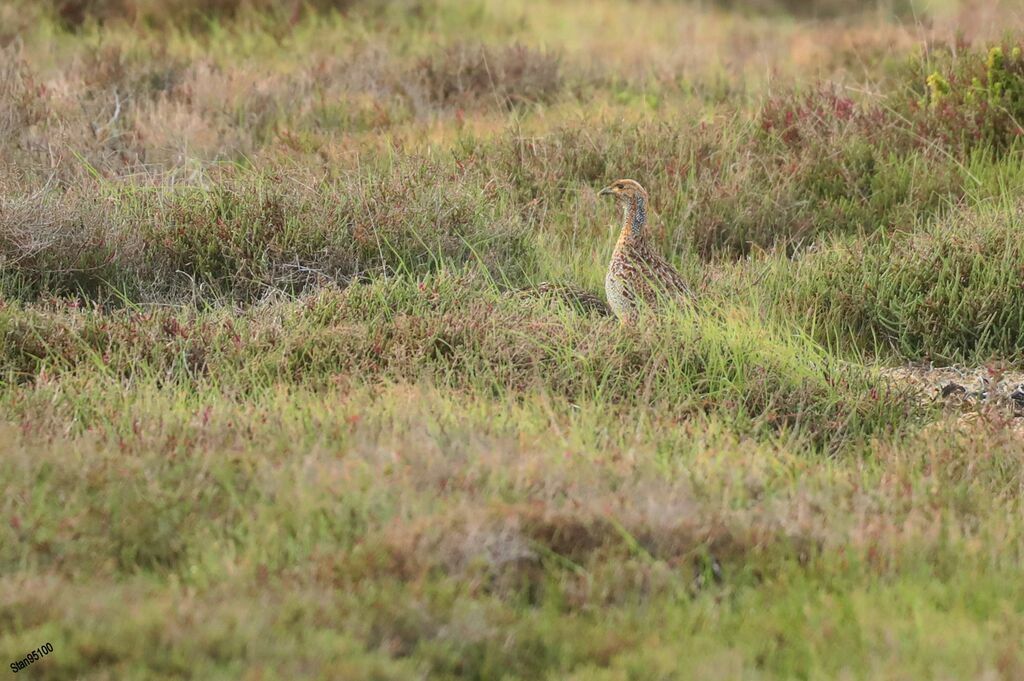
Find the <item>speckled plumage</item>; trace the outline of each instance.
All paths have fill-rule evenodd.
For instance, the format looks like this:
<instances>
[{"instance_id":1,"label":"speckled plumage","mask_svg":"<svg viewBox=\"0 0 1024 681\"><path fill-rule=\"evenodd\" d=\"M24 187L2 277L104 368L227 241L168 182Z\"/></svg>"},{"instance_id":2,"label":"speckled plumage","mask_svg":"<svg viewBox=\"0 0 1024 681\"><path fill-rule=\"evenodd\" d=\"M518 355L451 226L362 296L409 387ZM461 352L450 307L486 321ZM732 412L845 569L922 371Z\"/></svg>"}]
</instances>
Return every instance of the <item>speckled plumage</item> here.
<instances>
[{"instance_id":1,"label":"speckled plumage","mask_svg":"<svg viewBox=\"0 0 1024 681\"><path fill-rule=\"evenodd\" d=\"M664 299L692 300L694 295L683 279L663 257L656 253L650 245L647 231L647 215L648 195L641 185L632 180L620 180L601 190L601 195L610 195L615 197L623 212L623 226L611 259L605 282L609 307L623 324L632 324L636 322L641 304L655 306Z\"/></svg>"}]
</instances>

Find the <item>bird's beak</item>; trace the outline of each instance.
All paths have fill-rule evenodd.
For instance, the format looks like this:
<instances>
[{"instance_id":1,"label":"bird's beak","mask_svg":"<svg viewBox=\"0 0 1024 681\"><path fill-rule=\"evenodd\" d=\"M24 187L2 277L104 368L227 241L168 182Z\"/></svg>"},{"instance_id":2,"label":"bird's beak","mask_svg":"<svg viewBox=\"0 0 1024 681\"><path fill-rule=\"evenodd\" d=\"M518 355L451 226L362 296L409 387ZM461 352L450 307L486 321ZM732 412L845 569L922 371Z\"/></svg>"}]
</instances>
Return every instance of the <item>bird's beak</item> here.
<instances>
[{"instance_id":1,"label":"bird's beak","mask_svg":"<svg viewBox=\"0 0 1024 681\"><path fill-rule=\"evenodd\" d=\"M615 194L611 186L609 186L604 188L599 191L598 196L609 196Z\"/></svg>"}]
</instances>

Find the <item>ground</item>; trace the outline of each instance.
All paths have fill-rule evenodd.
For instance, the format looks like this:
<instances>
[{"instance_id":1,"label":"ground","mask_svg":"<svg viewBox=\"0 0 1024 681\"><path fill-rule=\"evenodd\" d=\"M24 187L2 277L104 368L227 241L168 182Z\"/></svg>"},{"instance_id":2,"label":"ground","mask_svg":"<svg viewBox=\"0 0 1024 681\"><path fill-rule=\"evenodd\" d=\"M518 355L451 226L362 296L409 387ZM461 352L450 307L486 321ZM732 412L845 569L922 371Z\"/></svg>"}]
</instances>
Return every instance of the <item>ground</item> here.
<instances>
[{"instance_id":1,"label":"ground","mask_svg":"<svg viewBox=\"0 0 1024 681\"><path fill-rule=\"evenodd\" d=\"M1013 2L778 0L739 2L252 0L0 0L0 659L13 668L49 641L54 649L16 672L37 679L1018 679L1024 677L1024 441L1019 417L1024 359L1024 56L1024 12ZM596 192L617 177L634 177L650 191L652 240L698 291L698 305L648 313L634 329L558 293L565 285L600 295L619 216Z\"/></svg>"}]
</instances>

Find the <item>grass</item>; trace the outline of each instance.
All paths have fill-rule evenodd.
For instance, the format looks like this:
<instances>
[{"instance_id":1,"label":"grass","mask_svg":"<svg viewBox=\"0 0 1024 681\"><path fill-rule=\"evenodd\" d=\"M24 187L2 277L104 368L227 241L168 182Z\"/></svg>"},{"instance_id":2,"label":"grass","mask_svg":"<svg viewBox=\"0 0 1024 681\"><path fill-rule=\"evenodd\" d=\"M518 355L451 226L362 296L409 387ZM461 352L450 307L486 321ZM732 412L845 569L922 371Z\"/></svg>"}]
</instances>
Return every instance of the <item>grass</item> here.
<instances>
[{"instance_id":1,"label":"grass","mask_svg":"<svg viewBox=\"0 0 1024 681\"><path fill-rule=\"evenodd\" d=\"M1021 345L1015 313L1021 308L1015 301L1021 293L1020 276L1022 268L1016 234L1020 219L1018 204L985 206L973 212L965 210L912 230L881 236L872 242L843 240L832 243L814 256L782 271L780 283L788 292L794 306L821 311L814 324L823 337L857 339L861 345L882 345L895 355L919 361L931 359L942 362L984 361L1001 357L1016 362ZM830 282L822 286L826 271Z\"/></svg>"},{"instance_id":2,"label":"grass","mask_svg":"<svg viewBox=\"0 0 1024 681\"><path fill-rule=\"evenodd\" d=\"M994 403L947 410L896 381L889 369L917 362L990 367L994 374L1021 368L1020 130L1023 17L1012 3L758 3L480 2L197 2L0 0L0 546L0 655L9 665L49 640L55 651L21 672L43 679L294 678L399 679L1013 679L1024 675L1022 562L1024 463L1018 418ZM650 190L652 239L698 291L699 305L648 316L635 328L529 288L545 280L600 293L618 219L596 190L619 176L636 177Z\"/></svg>"}]
</instances>

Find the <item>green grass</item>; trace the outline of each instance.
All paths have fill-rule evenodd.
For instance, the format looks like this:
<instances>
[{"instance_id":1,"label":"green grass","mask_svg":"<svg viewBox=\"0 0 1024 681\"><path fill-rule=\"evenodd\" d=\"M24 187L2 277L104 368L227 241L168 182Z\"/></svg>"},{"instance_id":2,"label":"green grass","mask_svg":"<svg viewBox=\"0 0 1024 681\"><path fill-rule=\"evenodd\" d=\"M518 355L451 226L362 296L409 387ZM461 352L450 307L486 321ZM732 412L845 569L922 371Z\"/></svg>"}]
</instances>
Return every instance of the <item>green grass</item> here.
<instances>
[{"instance_id":1,"label":"green grass","mask_svg":"<svg viewBox=\"0 0 1024 681\"><path fill-rule=\"evenodd\" d=\"M3 457L4 480L32 497L8 510L6 569L4 619L12 625L3 647L12 654L37 638L54 641L58 655L34 672L53 679L105 669L111 675L192 674L231 676L256 668L312 675L400 678L416 667L442 677L591 673L641 678L711 674L719 657L730 660L720 677L764 673L822 678L842 672L891 677L1012 663L1022 595L1016 581L1019 512L1022 453L1012 433L959 434L952 428L896 445L879 443L869 456L825 460L779 442L760 444L737 437L716 421L669 427L659 409L611 415L605 405L539 400L526 403L452 396L444 389L395 384L351 391L275 390L256 398L142 385L116 390L94 379L39 387L31 406L34 427L45 431L75 410L85 435L33 444L39 433L10 431ZM708 551L721 562L725 580L698 588L695 581ZM956 633L989 626L995 634L964 637ZM837 645L853 653L836 658Z\"/></svg>"},{"instance_id":2,"label":"green grass","mask_svg":"<svg viewBox=\"0 0 1024 681\"><path fill-rule=\"evenodd\" d=\"M0 523L0 660L9 665L49 640L55 651L19 673L42 679L949 679L1016 679L1023 675L1024 446L1015 414L994 403L943 409L885 371L914 361L1024 369L1021 224L1021 16L992 1L992 26L956 3L712 2L338 2L158 3L141 0L32 3L0 0ZM528 289L543 280L600 292L619 217L596 189L625 175L650 189L652 239L698 291L698 305L645 316L635 328Z\"/></svg>"},{"instance_id":3,"label":"green grass","mask_svg":"<svg viewBox=\"0 0 1024 681\"><path fill-rule=\"evenodd\" d=\"M0 326L7 343L0 370L16 386L44 373L56 379L85 372L106 379L159 381L166 384L203 386L249 394L273 386L329 386L334 379L426 381L466 394L526 400L537 393L559 401L604 403L616 410L652 407L667 417L727 413L738 430L785 430L834 447L845 439L899 427L917 415L911 401L877 382L868 370L832 360L799 332L768 326L748 310L715 309L706 303L699 314L683 311L668 320L649 319L643 331L625 332L613 320L580 318L571 308L503 297L469 275L440 275L415 279L403 278L328 290L298 301L263 304L240 313L230 308L211 308L201 311L129 308L111 312L13 304L0 311Z\"/></svg>"},{"instance_id":4,"label":"green grass","mask_svg":"<svg viewBox=\"0 0 1024 681\"><path fill-rule=\"evenodd\" d=\"M822 250L780 270L772 289L798 309L815 310L809 323L823 339L879 348L883 354L915 360L933 359L942 362L982 362L993 359L1019 360L1024 341L1021 336L1022 280L1024 264L1019 237L1021 222L1018 205L1007 201L1002 205L959 211L953 216L904 231L867 240L839 240L824 246Z\"/></svg>"}]
</instances>

